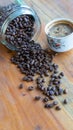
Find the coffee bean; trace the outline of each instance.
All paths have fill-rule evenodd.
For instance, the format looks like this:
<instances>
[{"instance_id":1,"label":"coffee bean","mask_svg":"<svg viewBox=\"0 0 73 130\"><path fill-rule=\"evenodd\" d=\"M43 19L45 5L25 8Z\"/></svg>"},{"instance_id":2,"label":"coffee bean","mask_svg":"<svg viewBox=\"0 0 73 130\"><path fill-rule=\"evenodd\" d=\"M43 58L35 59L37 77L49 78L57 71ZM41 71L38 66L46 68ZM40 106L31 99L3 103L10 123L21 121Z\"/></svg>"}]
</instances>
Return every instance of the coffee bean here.
<instances>
[{"instance_id":1,"label":"coffee bean","mask_svg":"<svg viewBox=\"0 0 73 130\"><path fill-rule=\"evenodd\" d=\"M64 74L62 71L60 74L63 78Z\"/></svg>"},{"instance_id":2,"label":"coffee bean","mask_svg":"<svg viewBox=\"0 0 73 130\"><path fill-rule=\"evenodd\" d=\"M68 92L68 89L64 89L63 92L65 94L69 93Z\"/></svg>"},{"instance_id":3,"label":"coffee bean","mask_svg":"<svg viewBox=\"0 0 73 130\"><path fill-rule=\"evenodd\" d=\"M53 105L56 106L54 105L58 105L58 101L53 101Z\"/></svg>"},{"instance_id":4,"label":"coffee bean","mask_svg":"<svg viewBox=\"0 0 73 130\"><path fill-rule=\"evenodd\" d=\"M47 104L44 105L45 108L49 108L49 105Z\"/></svg>"},{"instance_id":5,"label":"coffee bean","mask_svg":"<svg viewBox=\"0 0 73 130\"><path fill-rule=\"evenodd\" d=\"M56 89L56 87L52 87L53 92L55 93Z\"/></svg>"},{"instance_id":6,"label":"coffee bean","mask_svg":"<svg viewBox=\"0 0 73 130\"><path fill-rule=\"evenodd\" d=\"M28 79L27 75L26 77L23 77L22 79L23 81L27 81Z\"/></svg>"},{"instance_id":7,"label":"coffee bean","mask_svg":"<svg viewBox=\"0 0 73 130\"><path fill-rule=\"evenodd\" d=\"M53 103L49 103L51 104L45 104L44 107L47 108L52 108L53 107Z\"/></svg>"},{"instance_id":8,"label":"coffee bean","mask_svg":"<svg viewBox=\"0 0 73 130\"><path fill-rule=\"evenodd\" d=\"M61 88L60 87L58 91L59 95L62 95L63 93L63 89Z\"/></svg>"},{"instance_id":9,"label":"coffee bean","mask_svg":"<svg viewBox=\"0 0 73 130\"><path fill-rule=\"evenodd\" d=\"M55 92L55 96L58 96L59 94L57 90Z\"/></svg>"},{"instance_id":10,"label":"coffee bean","mask_svg":"<svg viewBox=\"0 0 73 130\"><path fill-rule=\"evenodd\" d=\"M58 78L61 79L63 77L60 75L58 75Z\"/></svg>"},{"instance_id":11,"label":"coffee bean","mask_svg":"<svg viewBox=\"0 0 73 130\"><path fill-rule=\"evenodd\" d=\"M49 75L48 71L45 71L44 75L46 76L50 76Z\"/></svg>"},{"instance_id":12,"label":"coffee bean","mask_svg":"<svg viewBox=\"0 0 73 130\"><path fill-rule=\"evenodd\" d=\"M26 81L28 82L33 81L33 77L31 76L25 76L27 77L22 77L24 78L21 80Z\"/></svg>"},{"instance_id":13,"label":"coffee bean","mask_svg":"<svg viewBox=\"0 0 73 130\"><path fill-rule=\"evenodd\" d=\"M19 89L22 89L23 88L23 84L20 84L19 87Z\"/></svg>"},{"instance_id":14,"label":"coffee bean","mask_svg":"<svg viewBox=\"0 0 73 130\"><path fill-rule=\"evenodd\" d=\"M54 73L57 74L58 72L58 70L54 70Z\"/></svg>"},{"instance_id":15,"label":"coffee bean","mask_svg":"<svg viewBox=\"0 0 73 130\"><path fill-rule=\"evenodd\" d=\"M68 103L68 100L66 99L64 99L63 103L66 104Z\"/></svg>"},{"instance_id":16,"label":"coffee bean","mask_svg":"<svg viewBox=\"0 0 73 130\"><path fill-rule=\"evenodd\" d=\"M40 81L44 83L45 81L45 79L43 79Z\"/></svg>"},{"instance_id":17,"label":"coffee bean","mask_svg":"<svg viewBox=\"0 0 73 130\"><path fill-rule=\"evenodd\" d=\"M54 95L54 91L52 90L50 90L49 93L49 95Z\"/></svg>"},{"instance_id":18,"label":"coffee bean","mask_svg":"<svg viewBox=\"0 0 73 130\"><path fill-rule=\"evenodd\" d=\"M40 89L40 90L44 91L44 87L45 88L43 85Z\"/></svg>"},{"instance_id":19,"label":"coffee bean","mask_svg":"<svg viewBox=\"0 0 73 130\"><path fill-rule=\"evenodd\" d=\"M47 88L45 86L43 93L43 94L47 95Z\"/></svg>"},{"instance_id":20,"label":"coffee bean","mask_svg":"<svg viewBox=\"0 0 73 130\"><path fill-rule=\"evenodd\" d=\"M50 101L51 100L54 100L54 96L49 96Z\"/></svg>"},{"instance_id":21,"label":"coffee bean","mask_svg":"<svg viewBox=\"0 0 73 130\"><path fill-rule=\"evenodd\" d=\"M56 106L55 110L56 109L57 110L61 110L61 107L60 106Z\"/></svg>"},{"instance_id":22,"label":"coffee bean","mask_svg":"<svg viewBox=\"0 0 73 130\"><path fill-rule=\"evenodd\" d=\"M49 68L50 72L54 71L53 70L53 67L51 65Z\"/></svg>"},{"instance_id":23,"label":"coffee bean","mask_svg":"<svg viewBox=\"0 0 73 130\"><path fill-rule=\"evenodd\" d=\"M44 99L43 97L43 102L48 102L49 100L48 96L47 98L46 96Z\"/></svg>"},{"instance_id":24,"label":"coffee bean","mask_svg":"<svg viewBox=\"0 0 73 130\"><path fill-rule=\"evenodd\" d=\"M35 98L34 99L38 101L39 100L42 98L39 96L35 96Z\"/></svg>"},{"instance_id":25,"label":"coffee bean","mask_svg":"<svg viewBox=\"0 0 73 130\"><path fill-rule=\"evenodd\" d=\"M35 88L33 86L29 86L28 89L28 91L31 91Z\"/></svg>"}]
</instances>

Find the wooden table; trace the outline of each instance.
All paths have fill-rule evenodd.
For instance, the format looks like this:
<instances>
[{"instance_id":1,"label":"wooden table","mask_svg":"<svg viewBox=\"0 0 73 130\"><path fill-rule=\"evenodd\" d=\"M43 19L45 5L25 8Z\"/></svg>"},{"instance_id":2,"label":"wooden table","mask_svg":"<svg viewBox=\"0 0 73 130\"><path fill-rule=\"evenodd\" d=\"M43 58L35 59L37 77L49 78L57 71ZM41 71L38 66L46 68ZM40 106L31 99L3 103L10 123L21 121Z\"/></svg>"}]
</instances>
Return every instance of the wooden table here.
<instances>
[{"instance_id":1,"label":"wooden table","mask_svg":"<svg viewBox=\"0 0 73 130\"><path fill-rule=\"evenodd\" d=\"M60 111L56 111L55 109L45 110L43 106L44 104L40 101L36 102L35 103L33 99L35 95L39 94L40 93L36 90L29 92L28 93L27 88L30 84L27 83L23 83L25 87L21 90L18 89L18 86L21 82L21 80L23 76L18 70L15 65L11 64L9 60L12 54L10 53L8 53L8 48L7 50L4 46L0 45L0 130L73 130L73 50L63 53L59 53L54 59L55 63L57 63L60 67L61 72L63 70L65 74L65 76L63 80L63 87L68 88L69 90L69 92L67 96L59 96L57 99L59 102L62 108L62 110ZM51 20L55 18L64 17L73 19L73 0L31 0L30 4L31 4L36 11L39 16L41 20L42 26L41 33L38 40L41 44L43 48L47 48L48 46L46 38L44 31L45 24L49 22ZM62 101L64 97L68 99L68 105L63 105ZM24 92L25 96L21 96ZM31 85L33 84L35 87L35 84L33 83L31 83ZM27 4L29 1L30 0L27 0Z\"/></svg>"}]
</instances>

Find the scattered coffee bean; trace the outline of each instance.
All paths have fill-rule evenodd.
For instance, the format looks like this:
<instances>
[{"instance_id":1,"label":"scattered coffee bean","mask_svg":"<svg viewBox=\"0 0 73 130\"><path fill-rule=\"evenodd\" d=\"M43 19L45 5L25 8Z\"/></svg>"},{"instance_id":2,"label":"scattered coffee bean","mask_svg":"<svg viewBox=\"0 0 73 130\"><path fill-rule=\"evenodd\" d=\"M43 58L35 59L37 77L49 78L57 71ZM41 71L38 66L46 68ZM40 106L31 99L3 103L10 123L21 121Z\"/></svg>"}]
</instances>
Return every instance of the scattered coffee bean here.
<instances>
[{"instance_id":1,"label":"scattered coffee bean","mask_svg":"<svg viewBox=\"0 0 73 130\"><path fill-rule=\"evenodd\" d=\"M53 101L53 105L56 106L54 105L58 105L58 101Z\"/></svg>"},{"instance_id":2,"label":"scattered coffee bean","mask_svg":"<svg viewBox=\"0 0 73 130\"><path fill-rule=\"evenodd\" d=\"M57 74L58 72L58 70L54 70L54 73Z\"/></svg>"},{"instance_id":3,"label":"scattered coffee bean","mask_svg":"<svg viewBox=\"0 0 73 130\"><path fill-rule=\"evenodd\" d=\"M38 101L39 100L41 99L41 96L35 96L35 98L34 99Z\"/></svg>"},{"instance_id":4,"label":"scattered coffee bean","mask_svg":"<svg viewBox=\"0 0 73 130\"><path fill-rule=\"evenodd\" d=\"M53 108L54 104L53 106L53 103L48 104L50 103L44 105L45 108Z\"/></svg>"},{"instance_id":5,"label":"scattered coffee bean","mask_svg":"<svg viewBox=\"0 0 73 130\"><path fill-rule=\"evenodd\" d=\"M33 81L33 77L31 76L25 76L27 77L22 77L24 78L21 80L26 81L28 82Z\"/></svg>"},{"instance_id":6,"label":"scattered coffee bean","mask_svg":"<svg viewBox=\"0 0 73 130\"><path fill-rule=\"evenodd\" d=\"M51 100L54 100L54 96L49 96L50 101Z\"/></svg>"},{"instance_id":7,"label":"scattered coffee bean","mask_svg":"<svg viewBox=\"0 0 73 130\"><path fill-rule=\"evenodd\" d=\"M64 99L63 103L66 104L68 103L68 100L66 99Z\"/></svg>"},{"instance_id":8,"label":"scattered coffee bean","mask_svg":"<svg viewBox=\"0 0 73 130\"><path fill-rule=\"evenodd\" d=\"M63 77L60 75L58 75L58 78L61 79Z\"/></svg>"},{"instance_id":9,"label":"scattered coffee bean","mask_svg":"<svg viewBox=\"0 0 73 130\"><path fill-rule=\"evenodd\" d=\"M31 91L35 88L33 86L29 86L28 89L28 91Z\"/></svg>"},{"instance_id":10,"label":"scattered coffee bean","mask_svg":"<svg viewBox=\"0 0 73 130\"><path fill-rule=\"evenodd\" d=\"M23 84L20 84L19 87L19 89L22 89L23 88Z\"/></svg>"},{"instance_id":11,"label":"scattered coffee bean","mask_svg":"<svg viewBox=\"0 0 73 130\"><path fill-rule=\"evenodd\" d=\"M64 74L62 71L60 74L63 78Z\"/></svg>"},{"instance_id":12,"label":"scattered coffee bean","mask_svg":"<svg viewBox=\"0 0 73 130\"><path fill-rule=\"evenodd\" d=\"M59 94L57 90L55 92L55 96L58 96Z\"/></svg>"},{"instance_id":13,"label":"scattered coffee bean","mask_svg":"<svg viewBox=\"0 0 73 130\"><path fill-rule=\"evenodd\" d=\"M56 106L55 110L56 109L57 110L61 110L61 107L60 106Z\"/></svg>"},{"instance_id":14,"label":"scattered coffee bean","mask_svg":"<svg viewBox=\"0 0 73 130\"><path fill-rule=\"evenodd\" d=\"M59 95L62 95L63 93L63 89L61 88L60 87L58 91Z\"/></svg>"},{"instance_id":15,"label":"scattered coffee bean","mask_svg":"<svg viewBox=\"0 0 73 130\"><path fill-rule=\"evenodd\" d=\"M54 95L54 91L52 90L50 90L49 93L50 96Z\"/></svg>"},{"instance_id":16,"label":"scattered coffee bean","mask_svg":"<svg viewBox=\"0 0 73 130\"><path fill-rule=\"evenodd\" d=\"M45 108L49 108L49 105L47 104L44 105Z\"/></svg>"},{"instance_id":17,"label":"scattered coffee bean","mask_svg":"<svg viewBox=\"0 0 73 130\"><path fill-rule=\"evenodd\" d=\"M69 93L68 92L68 89L64 89L63 92L65 94Z\"/></svg>"},{"instance_id":18,"label":"scattered coffee bean","mask_svg":"<svg viewBox=\"0 0 73 130\"><path fill-rule=\"evenodd\" d=\"M49 100L48 96L47 98L46 96L44 99L43 97L43 102L48 102Z\"/></svg>"}]
</instances>

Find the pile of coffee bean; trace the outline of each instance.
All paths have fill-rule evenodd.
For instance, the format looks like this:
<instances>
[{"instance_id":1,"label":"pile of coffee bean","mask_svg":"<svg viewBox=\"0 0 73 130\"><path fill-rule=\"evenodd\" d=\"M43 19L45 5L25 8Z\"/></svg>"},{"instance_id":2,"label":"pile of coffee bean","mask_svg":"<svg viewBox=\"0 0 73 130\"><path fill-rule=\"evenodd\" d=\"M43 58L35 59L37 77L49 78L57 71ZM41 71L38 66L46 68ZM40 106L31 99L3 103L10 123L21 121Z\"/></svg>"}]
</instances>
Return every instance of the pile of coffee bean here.
<instances>
[{"instance_id":1,"label":"pile of coffee bean","mask_svg":"<svg viewBox=\"0 0 73 130\"><path fill-rule=\"evenodd\" d=\"M32 15L28 15L24 14L25 15L21 15L12 20L9 24L7 28L5 33L6 35L6 41L11 44L15 46L16 48L21 47L21 43L22 45L26 42L29 42L34 34L34 29L35 31L34 27L34 23L35 21L33 16Z\"/></svg>"},{"instance_id":2,"label":"pile of coffee bean","mask_svg":"<svg viewBox=\"0 0 73 130\"><path fill-rule=\"evenodd\" d=\"M35 41L31 41L29 42L24 42L24 44L19 47L15 54L11 59L11 62L15 64L19 69L22 74L24 74L24 77L22 79L23 81L30 82L34 81L34 76L37 75L38 75L38 78L36 79L37 89L41 91L45 96L45 98L43 100L44 104L45 103L49 101L54 102L52 103L48 103L43 106L46 108L51 108L58 104L58 103L59 102L55 101L55 96L64 95L62 94L67 94L68 90L64 89L63 89L62 85L61 80L64 75L64 73L63 72L59 72L59 68L57 64L53 63L53 57L55 56L46 50L43 50L40 45L40 44L33 42ZM29 91L34 90L33 86L29 86L28 89ZM46 87L45 82L46 84L45 78L49 79L48 80L48 83ZM60 106L56 106L56 110L60 110L61 108ZM39 96L35 96L36 101L37 100L40 100L40 98L38 99ZM66 99L62 102L65 104L67 104Z\"/></svg>"}]
</instances>

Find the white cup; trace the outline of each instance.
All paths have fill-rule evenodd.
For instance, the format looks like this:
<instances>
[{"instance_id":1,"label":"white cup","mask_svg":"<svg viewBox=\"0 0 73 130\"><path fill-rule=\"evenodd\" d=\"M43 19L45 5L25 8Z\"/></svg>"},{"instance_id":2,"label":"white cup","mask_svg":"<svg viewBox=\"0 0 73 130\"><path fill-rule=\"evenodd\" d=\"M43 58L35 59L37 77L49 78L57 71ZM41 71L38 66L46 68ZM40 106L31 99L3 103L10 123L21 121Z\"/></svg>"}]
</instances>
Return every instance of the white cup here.
<instances>
[{"instance_id":1,"label":"white cup","mask_svg":"<svg viewBox=\"0 0 73 130\"><path fill-rule=\"evenodd\" d=\"M64 52L69 50L73 48L73 32L68 35L60 37L52 36L53 35L48 35L48 33L50 29L51 25L53 28L53 25L61 23L63 24L67 24L71 25L71 26L73 30L73 21L69 19L61 18L60 19L56 19L48 23L45 28L45 31L47 38L50 49L56 52Z\"/></svg>"}]
</instances>

